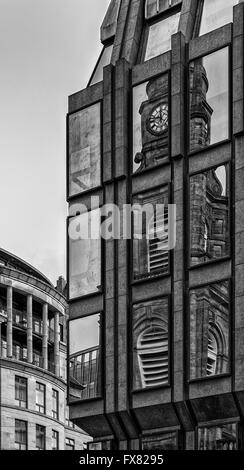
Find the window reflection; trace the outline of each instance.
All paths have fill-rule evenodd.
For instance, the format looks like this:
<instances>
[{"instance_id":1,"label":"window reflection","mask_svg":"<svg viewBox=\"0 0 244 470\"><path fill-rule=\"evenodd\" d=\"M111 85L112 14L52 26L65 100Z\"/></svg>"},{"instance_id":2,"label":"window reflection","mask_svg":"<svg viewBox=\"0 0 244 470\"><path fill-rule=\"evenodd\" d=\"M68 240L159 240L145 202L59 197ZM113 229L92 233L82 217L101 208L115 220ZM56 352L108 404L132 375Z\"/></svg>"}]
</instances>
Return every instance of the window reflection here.
<instances>
[{"instance_id":1,"label":"window reflection","mask_svg":"<svg viewBox=\"0 0 244 470\"><path fill-rule=\"evenodd\" d=\"M151 192L139 195L133 198L133 269L134 279L138 280L151 277L169 272L169 251L168 247L169 243L168 236L169 219L168 206L168 186L157 192Z\"/></svg>"},{"instance_id":2,"label":"window reflection","mask_svg":"<svg viewBox=\"0 0 244 470\"><path fill-rule=\"evenodd\" d=\"M148 436L142 439L142 450L145 451L152 451L173 450L177 450L177 435L174 431L173 433L167 433L156 436Z\"/></svg>"},{"instance_id":3,"label":"window reflection","mask_svg":"<svg viewBox=\"0 0 244 470\"><path fill-rule=\"evenodd\" d=\"M168 349L168 298L142 303L134 306L133 311L133 335L134 357L133 377L134 379L134 389L139 389L162 386L168 384L169 380Z\"/></svg>"},{"instance_id":4,"label":"window reflection","mask_svg":"<svg viewBox=\"0 0 244 470\"><path fill-rule=\"evenodd\" d=\"M225 48L202 58L197 59L190 63L190 151L196 151L207 147L215 143L225 140L229 137L229 71L228 67L229 63L229 49Z\"/></svg>"},{"instance_id":5,"label":"window reflection","mask_svg":"<svg viewBox=\"0 0 244 470\"><path fill-rule=\"evenodd\" d=\"M101 125L100 118L101 112L100 107L100 103L91 106L69 116L69 196L73 196L100 185L100 181L101 177L100 173L101 145Z\"/></svg>"},{"instance_id":6,"label":"window reflection","mask_svg":"<svg viewBox=\"0 0 244 470\"><path fill-rule=\"evenodd\" d=\"M203 35L207 33L233 21L233 7L238 4L238 0L204 0L203 7L201 22L199 35Z\"/></svg>"},{"instance_id":7,"label":"window reflection","mask_svg":"<svg viewBox=\"0 0 244 470\"><path fill-rule=\"evenodd\" d=\"M148 35L146 44L146 48L144 57L144 61L150 60L152 58L160 55L170 50L171 50L171 36L176 33L177 33L179 24L180 16L180 12L177 13L150 25L148 29Z\"/></svg>"},{"instance_id":8,"label":"window reflection","mask_svg":"<svg viewBox=\"0 0 244 470\"><path fill-rule=\"evenodd\" d=\"M104 48L94 71L92 77L91 81L89 85L93 85L103 80L103 68L108 65L110 65L113 48L113 44Z\"/></svg>"},{"instance_id":9,"label":"window reflection","mask_svg":"<svg viewBox=\"0 0 244 470\"><path fill-rule=\"evenodd\" d=\"M191 245L191 265L195 265L223 257L228 256L230 248L229 197L229 165L225 165L208 170L190 177L190 223Z\"/></svg>"},{"instance_id":10,"label":"window reflection","mask_svg":"<svg viewBox=\"0 0 244 470\"><path fill-rule=\"evenodd\" d=\"M69 297L72 299L97 292L101 290L101 249L100 226L100 210L93 210L93 211L83 214L77 217L72 217L69 222ZM86 234L86 229L88 230Z\"/></svg>"},{"instance_id":11,"label":"window reflection","mask_svg":"<svg viewBox=\"0 0 244 470\"><path fill-rule=\"evenodd\" d=\"M229 281L213 284L191 290L190 297L190 378L194 379L216 375L228 373L230 362L229 354L230 324L230 296Z\"/></svg>"},{"instance_id":12,"label":"window reflection","mask_svg":"<svg viewBox=\"0 0 244 470\"><path fill-rule=\"evenodd\" d=\"M169 119L168 106L168 75L164 75L137 86L133 88L133 172L139 172L147 168L153 167L163 162L168 156L169 149L168 148Z\"/></svg>"},{"instance_id":13,"label":"window reflection","mask_svg":"<svg viewBox=\"0 0 244 470\"><path fill-rule=\"evenodd\" d=\"M207 427L203 427L198 429L198 450L238 450L237 424L225 424L223 425Z\"/></svg>"},{"instance_id":14,"label":"window reflection","mask_svg":"<svg viewBox=\"0 0 244 470\"><path fill-rule=\"evenodd\" d=\"M75 320L70 321L69 326L69 397L70 401L80 400L97 397L101 394L101 363L100 340L100 314L97 314Z\"/></svg>"}]
</instances>

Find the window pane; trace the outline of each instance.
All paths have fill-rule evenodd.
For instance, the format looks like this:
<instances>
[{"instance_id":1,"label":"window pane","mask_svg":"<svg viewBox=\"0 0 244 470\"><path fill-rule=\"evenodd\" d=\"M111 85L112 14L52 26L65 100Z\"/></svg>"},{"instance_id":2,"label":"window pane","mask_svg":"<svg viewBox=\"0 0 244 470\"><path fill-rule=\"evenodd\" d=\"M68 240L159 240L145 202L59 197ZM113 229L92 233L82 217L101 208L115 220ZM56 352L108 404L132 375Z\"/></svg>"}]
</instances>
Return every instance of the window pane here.
<instances>
[{"instance_id":1,"label":"window pane","mask_svg":"<svg viewBox=\"0 0 244 470\"><path fill-rule=\"evenodd\" d=\"M52 450L58 450L59 448L59 433L57 431L53 430L52 431Z\"/></svg>"},{"instance_id":2,"label":"window pane","mask_svg":"<svg viewBox=\"0 0 244 470\"><path fill-rule=\"evenodd\" d=\"M27 450L27 422L15 419L15 449L18 450Z\"/></svg>"},{"instance_id":3,"label":"window pane","mask_svg":"<svg viewBox=\"0 0 244 470\"><path fill-rule=\"evenodd\" d=\"M91 81L90 86L99 82L103 80L103 68L111 63L111 58L113 49L113 45L108 45L110 46L104 47L102 54L98 63L95 70L93 77Z\"/></svg>"},{"instance_id":4,"label":"window pane","mask_svg":"<svg viewBox=\"0 0 244 470\"><path fill-rule=\"evenodd\" d=\"M238 4L238 0L204 0L204 2L201 23L199 36L207 33L233 21L233 7Z\"/></svg>"},{"instance_id":5,"label":"window pane","mask_svg":"<svg viewBox=\"0 0 244 470\"><path fill-rule=\"evenodd\" d=\"M133 267L134 279L137 280L152 277L169 272L169 252L168 248L169 242L168 232L169 224L168 201L168 188L164 188L156 193L151 192L140 195L133 198Z\"/></svg>"},{"instance_id":6,"label":"window pane","mask_svg":"<svg viewBox=\"0 0 244 470\"><path fill-rule=\"evenodd\" d=\"M69 326L69 388L70 400L81 400L89 398L93 398L100 395L101 391L100 382L101 384L101 363L100 340L100 314L99 314L70 321Z\"/></svg>"},{"instance_id":7,"label":"window pane","mask_svg":"<svg viewBox=\"0 0 244 470\"><path fill-rule=\"evenodd\" d=\"M181 3L182 0L146 0L146 19L147 19L156 15L164 11L177 4Z\"/></svg>"},{"instance_id":8,"label":"window pane","mask_svg":"<svg viewBox=\"0 0 244 470\"><path fill-rule=\"evenodd\" d=\"M44 427L45 426L41 426L38 424L36 424L36 448L39 450L45 450L45 444L46 446L45 439L45 435L46 431Z\"/></svg>"},{"instance_id":9,"label":"window pane","mask_svg":"<svg viewBox=\"0 0 244 470\"><path fill-rule=\"evenodd\" d=\"M65 440L65 450L74 450L75 448L75 441L73 439L67 438Z\"/></svg>"},{"instance_id":10,"label":"window pane","mask_svg":"<svg viewBox=\"0 0 244 470\"><path fill-rule=\"evenodd\" d=\"M139 172L147 168L153 167L161 163L167 158L169 153L168 144L169 123L168 102L168 75L165 75L143 83L133 88L133 172Z\"/></svg>"},{"instance_id":11,"label":"window pane","mask_svg":"<svg viewBox=\"0 0 244 470\"><path fill-rule=\"evenodd\" d=\"M100 226L100 210L95 210L80 216L70 219L69 228L69 295L71 299L97 292L101 290L101 249ZM77 233L76 228L82 230L83 232ZM88 227L88 231L87 234L83 231Z\"/></svg>"},{"instance_id":12,"label":"window pane","mask_svg":"<svg viewBox=\"0 0 244 470\"><path fill-rule=\"evenodd\" d=\"M45 385L38 383L36 383L36 410L39 412L44 414L45 412Z\"/></svg>"},{"instance_id":13,"label":"window pane","mask_svg":"<svg viewBox=\"0 0 244 470\"><path fill-rule=\"evenodd\" d=\"M69 116L69 196L73 196L100 185L101 174L100 173L101 147L101 116L100 103L98 103Z\"/></svg>"},{"instance_id":14,"label":"window pane","mask_svg":"<svg viewBox=\"0 0 244 470\"><path fill-rule=\"evenodd\" d=\"M198 428L198 450L238 450L237 424L226 424L222 425L209 427Z\"/></svg>"},{"instance_id":15,"label":"window pane","mask_svg":"<svg viewBox=\"0 0 244 470\"><path fill-rule=\"evenodd\" d=\"M168 434L163 434L159 436L151 436L145 437L142 441L142 450L145 451L151 451L172 450L177 450L177 434L175 433L166 433Z\"/></svg>"},{"instance_id":16,"label":"window pane","mask_svg":"<svg viewBox=\"0 0 244 470\"><path fill-rule=\"evenodd\" d=\"M175 14L149 26L148 37L146 46L146 50L144 60L146 61L152 58L162 54L170 50L171 50L171 36L176 33L177 33L178 29L180 16L180 12Z\"/></svg>"},{"instance_id":17,"label":"window pane","mask_svg":"<svg viewBox=\"0 0 244 470\"><path fill-rule=\"evenodd\" d=\"M25 378L16 376L15 379L15 400L17 400L20 407L26 408L27 406L27 379Z\"/></svg>"},{"instance_id":18,"label":"window pane","mask_svg":"<svg viewBox=\"0 0 244 470\"><path fill-rule=\"evenodd\" d=\"M191 241L191 265L195 265L223 257L228 256L230 247L229 214L229 165L225 165L194 175L190 177L190 217L191 223L190 227Z\"/></svg>"},{"instance_id":19,"label":"window pane","mask_svg":"<svg viewBox=\"0 0 244 470\"><path fill-rule=\"evenodd\" d=\"M133 369L134 389L140 389L168 385L169 381L168 347L168 318L169 314L168 309L168 298L157 300L134 305L133 310L133 348L134 352Z\"/></svg>"},{"instance_id":20,"label":"window pane","mask_svg":"<svg viewBox=\"0 0 244 470\"><path fill-rule=\"evenodd\" d=\"M230 368L230 353L229 349L230 333L230 296L229 281L212 284L192 290L190 294L190 378L193 379L228 373Z\"/></svg>"},{"instance_id":21,"label":"window pane","mask_svg":"<svg viewBox=\"0 0 244 470\"><path fill-rule=\"evenodd\" d=\"M36 448L39 450L45 450L45 427L38 425L36 425Z\"/></svg>"},{"instance_id":22,"label":"window pane","mask_svg":"<svg viewBox=\"0 0 244 470\"><path fill-rule=\"evenodd\" d=\"M58 392L56 390L52 390L52 415L54 419L58 419L59 417L59 407Z\"/></svg>"},{"instance_id":23,"label":"window pane","mask_svg":"<svg viewBox=\"0 0 244 470\"><path fill-rule=\"evenodd\" d=\"M190 63L190 150L193 151L202 149L208 146L226 139L229 137L229 49L225 48L202 58L197 59Z\"/></svg>"}]
</instances>

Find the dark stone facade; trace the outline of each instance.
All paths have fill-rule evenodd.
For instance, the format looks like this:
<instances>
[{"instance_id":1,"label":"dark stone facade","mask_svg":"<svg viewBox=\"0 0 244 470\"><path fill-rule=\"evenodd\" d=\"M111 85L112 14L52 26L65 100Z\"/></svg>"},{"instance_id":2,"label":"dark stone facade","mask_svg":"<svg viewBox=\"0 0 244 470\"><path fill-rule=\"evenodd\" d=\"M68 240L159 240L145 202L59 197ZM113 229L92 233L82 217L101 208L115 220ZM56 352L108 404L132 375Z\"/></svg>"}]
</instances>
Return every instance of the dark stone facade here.
<instances>
[{"instance_id":1,"label":"dark stone facade","mask_svg":"<svg viewBox=\"0 0 244 470\"><path fill-rule=\"evenodd\" d=\"M138 63L137 59L141 45L144 21L144 0L123 0L119 13L111 62L104 70L104 80L69 97L69 114L100 101L103 105L102 187L92 191L100 199L100 204L113 203L120 207L131 202L134 194L170 184L171 202L177 205L177 237L176 247L172 254L169 274L149 280L132 281L132 266L131 245L128 240L109 240L104 243L103 292L70 302L70 320L103 311L106 327L104 332L103 355L104 371L102 396L91 402L72 403L70 410L72 419L98 441L111 442L120 449L140 449L148 435L177 433L177 448L194 449L201 445L202 436L197 433L207 423L221 426L231 422L237 423L240 437L244 411L244 318L243 314L244 292L244 120L243 83L244 3L235 6L233 24L228 24L201 37L193 37L198 13L196 0L183 0L178 33L172 36L172 50L143 63ZM189 344L190 316L190 292L202 286L226 281L230 281L230 320L231 342L230 367L227 373L194 380L190 380L190 348ZM230 72L231 99L230 112L231 130L229 139L213 146L207 146L205 124L212 119L212 108L204 106L204 112L208 111L199 134L194 138L202 141L202 148L196 152L188 152L188 72L191 61L199 60L199 80L207 89L207 80L201 67L201 57L224 47L231 47ZM200 200L215 177L211 168L228 164L231 172L231 185L230 250L228 256L190 267L190 176L198 174L194 180ZM169 138L169 152L162 165L131 174L132 161L131 114L132 88L145 81L150 81L165 74L170 77L169 98L170 115ZM167 386L133 391L133 360L132 317L133 305L168 296L170 300L170 381ZM198 257L204 241L204 229L199 227L199 239L193 234L194 257ZM215 208L217 202L213 200L209 212L217 210L218 219L222 219L225 226L225 210ZM90 193L76 197L76 201L89 204ZM216 191L212 191L214 197L219 197ZM227 427L223 435L228 436ZM223 207L223 199L218 204ZM220 435L219 430L212 434Z\"/></svg>"}]
</instances>

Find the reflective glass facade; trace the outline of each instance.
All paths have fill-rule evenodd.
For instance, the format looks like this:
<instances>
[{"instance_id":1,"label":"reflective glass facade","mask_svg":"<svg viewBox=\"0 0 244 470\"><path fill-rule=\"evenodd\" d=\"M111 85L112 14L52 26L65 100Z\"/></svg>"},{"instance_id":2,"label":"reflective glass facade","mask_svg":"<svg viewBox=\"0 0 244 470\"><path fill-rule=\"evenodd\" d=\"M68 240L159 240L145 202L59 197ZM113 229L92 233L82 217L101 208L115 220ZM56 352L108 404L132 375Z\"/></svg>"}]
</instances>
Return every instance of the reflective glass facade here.
<instances>
[{"instance_id":1,"label":"reflective glass facade","mask_svg":"<svg viewBox=\"0 0 244 470\"><path fill-rule=\"evenodd\" d=\"M145 302L133 306L133 349L134 353L133 370L134 390L139 389L161 387L169 384L169 321L168 298Z\"/></svg>"},{"instance_id":2,"label":"reflective glass facade","mask_svg":"<svg viewBox=\"0 0 244 470\"><path fill-rule=\"evenodd\" d=\"M238 449L237 424L224 424L217 426L203 427L199 428L198 433L198 450L224 450L229 451Z\"/></svg>"},{"instance_id":3,"label":"reflective glass facade","mask_svg":"<svg viewBox=\"0 0 244 470\"><path fill-rule=\"evenodd\" d=\"M69 116L68 121L69 130L68 141L69 148L68 157L69 173L68 192L68 196L73 196L93 188L99 186L101 182L101 107L100 102L91 106Z\"/></svg>"},{"instance_id":4,"label":"reflective glass facade","mask_svg":"<svg viewBox=\"0 0 244 470\"><path fill-rule=\"evenodd\" d=\"M93 210L93 211L83 214L77 217L72 217L69 221L69 295L71 299L94 293L101 291L101 249L100 226L100 210Z\"/></svg>"},{"instance_id":5,"label":"reflective glass facade","mask_svg":"<svg viewBox=\"0 0 244 470\"><path fill-rule=\"evenodd\" d=\"M103 48L102 52L95 69L89 85L93 85L103 80L103 71L104 67L110 64L112 55L113 45L110 45Z\"/></svg>"},{"instance_id":6,"label":"reflective glass facade","mask_svg":"<svg viewBox=\"0 0 244 470\"><path fill-rule=\"evenodd\" d=\"M200 150L229 138L230 125L229 108L229 48L224 48L213 53L190 62L189 73L190 101L190 151Z\"/></svg>"},{"instance_id":7,"label":"reflective glass facade","mask_svg":"<svg viewBox=\"0 0 244 470\"><path fill-rule=\"evenodd\" d=\"M195 265L214 260L226 257L230 254L230 216L229 165L224 165L219 167L210 169L194 175L190 176L190 223L191 245L191 265Z\"/></svg>"},{"instance_id":8,"label":"reflective glass facade","mask_svg":"<svg viewBox=\"0 0 244 470\"><path fill-rule=\"evenodd\" d=\"M194 379L218 375L230 373L230 285L228 281L219 283L211 284L191 290L190 297L190 379Z\"/></svg>"},{"instance_id":9,"label":"reflective glass facade","mask_svg":"<svg viewBox=\"0 0 244 470\"><path fill-rule=\"evenodd\" d=\"M96 397L101 394L101 334L100 330L101 326L101 318L100 314L97 314L75 320L69 321L69 401L78 401Z\"/></svg>"},{"instance_id":10,"label":"reflective glass facade","mask_svg":"<svg viewBox=\"0 0 244 470\"><path fill-rule=\"evenodd\" d=\"M166 52L171 49L171 36L177 32L179 24L180 13L178 12L168 17L150 25L147 33L148 35L145 49L144 60L145 61L149 60Z\"/></svg>"},{"instance_id":11,"label":"reflective glass facade","mask_svg":"<svg viewBox=\"0 0 244 470\"><path fill-rule=\"evenodd\" d=\"M168 74L162 76L143 83L133 88L133 172L138 173L145 169L149 169L164 162L169 154L169 130L170 124L169 120L168 79Z\"/></svg>"},{"instance_id":12,"label":"reflective glass facade","mask_svg":"<svg viewBox=\"0 0 244 470\"><path fill-rule=\"evenodd\" d=\"M200 8L203 8L201 17L200 30L199 35L203 35L207 33L233 21L233 8L238 2L238 0L204 0L202 6L200 3Z\"/></svg>"}]
</instances>

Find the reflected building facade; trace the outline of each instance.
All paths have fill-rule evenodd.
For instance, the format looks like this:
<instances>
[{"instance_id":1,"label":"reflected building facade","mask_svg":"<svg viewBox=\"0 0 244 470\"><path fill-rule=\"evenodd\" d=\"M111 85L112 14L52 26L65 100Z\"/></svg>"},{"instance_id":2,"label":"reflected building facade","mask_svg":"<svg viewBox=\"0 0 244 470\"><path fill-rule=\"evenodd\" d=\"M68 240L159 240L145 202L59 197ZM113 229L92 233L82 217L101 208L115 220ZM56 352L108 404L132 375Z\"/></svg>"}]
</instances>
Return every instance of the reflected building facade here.
<instances>
[{"instance_id":1,"label":"reflected building facade","mask_svg":"<svg viewBox=\"0 0 244 470\"><path fill-rule=\"evenodd\" d=\"M244 383L243 352L244 330L242 308L244 296L243 277L244 267L243 182L244 114L243 91L244 3L236 1L204 0L197 1L141 0L112 0L101 28L101 38L104 48L87 88L69 97L68 130L68 201L70 206L69 229L73 223L77 230L68 230L69 302L69 401L72 420L94 437L93 448L102 449L163 450L167 449L232 450L243 448L243 413ZM94 218L99 227L99 213L91 202L95 194L101 206L114 203L121 211L124 204L133 204L132 240L121 237L106 239L86 240L77 234L84 229L85 221ZM167 205L172 203L176 205L176 244L174 250L169 250L170 232L170 216ZM146 204L154 209L151 217L141 217L141 211ZM96 166L92 165L94 141L96 144ZM89 212L80 215L79 204L84 204ZM74 172L72 162L76 160L76 151L81 155ZM79 127L75 128L75 117L81 115ZM84 116L95 115L90 124ZM83 277L87 280L84 284L75 281ZM160 203L165 208L160 212L156 211ZM91 176L95 167L98 178ZM86 164L86 177L81 173Z\"/></svg>"}]
</instances>

